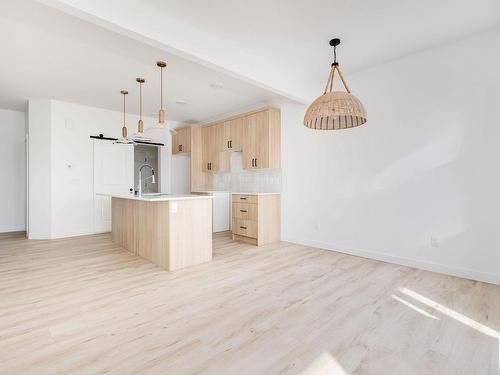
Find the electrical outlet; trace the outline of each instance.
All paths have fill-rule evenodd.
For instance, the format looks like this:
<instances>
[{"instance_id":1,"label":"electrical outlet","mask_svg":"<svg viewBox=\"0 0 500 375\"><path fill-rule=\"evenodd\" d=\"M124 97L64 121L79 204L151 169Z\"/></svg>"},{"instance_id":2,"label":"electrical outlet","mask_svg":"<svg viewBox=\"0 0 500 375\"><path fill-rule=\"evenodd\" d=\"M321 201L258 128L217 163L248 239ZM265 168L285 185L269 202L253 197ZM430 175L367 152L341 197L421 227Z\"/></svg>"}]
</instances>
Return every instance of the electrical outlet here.
<instances>
[{"instance_id":1,"label":"electrical outlet","mask_svg":"<svg viewBox=\"0 0 500 375\"><path fill-rule=\"evenodd\" d=\"M430 239L430 245L433 247L439 247L439 242L440 244L439 238L435 236L431 236Z\"/></svg>"}]
</instances>

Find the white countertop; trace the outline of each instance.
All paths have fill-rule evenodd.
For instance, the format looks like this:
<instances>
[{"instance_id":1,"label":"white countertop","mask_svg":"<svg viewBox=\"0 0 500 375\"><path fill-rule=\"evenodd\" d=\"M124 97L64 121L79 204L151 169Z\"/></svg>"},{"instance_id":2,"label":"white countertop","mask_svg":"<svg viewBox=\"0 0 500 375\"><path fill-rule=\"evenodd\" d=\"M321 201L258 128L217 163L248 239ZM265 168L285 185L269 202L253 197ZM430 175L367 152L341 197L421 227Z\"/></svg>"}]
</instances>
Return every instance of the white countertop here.
<instances>
[{"instance_id":1,"label":"white countertop","mask_svg":"<svg viewBox=\"0 0 500 375\"><path fill-rule=\"evenodd\" d=\"M130 194L98 194L97 195L109 196L115 198L129 199L133 200L146 201L166 201L181 200L204 199L211 199L214 197L211 195L187 194L172 194L150 195L137 196Z\"/></svg>"},{"instance_id":2,"label":"white countertop","mask_svg":"<svg viewBox=\"0 0 500 375\"><path fill-rule=\"evenodd\" d=\"M258 196L265 195L279 195L282 193L276 192L232 192L233 196L234 194L241 195L260 195Z\"/></svg>"},{"instance_id":3,"label":"white countertop","mask_svg":"<svg viewBox=\"0 0 500 375\"><path fill-rule=\"evenodd\" d=\"M192 193L206 193L210 194L215 193L231 193L230 191L222 190L200 190L198 191L192 191Z\"/></svg>"},{"instance_id":4,"label":"white countertop","mask_svg":"<svg viewBox=\"0 0 500 375\"><path fill-rule=\"evenodd\" d=\"M282 193L277 192L237 192L225 191L217 190L219 191L213 190L208 190L206 191L193 191L193 193L206 193L210 194L215 193L228 193L242 195L278 195Z\"/></svg>"}]
</instances>

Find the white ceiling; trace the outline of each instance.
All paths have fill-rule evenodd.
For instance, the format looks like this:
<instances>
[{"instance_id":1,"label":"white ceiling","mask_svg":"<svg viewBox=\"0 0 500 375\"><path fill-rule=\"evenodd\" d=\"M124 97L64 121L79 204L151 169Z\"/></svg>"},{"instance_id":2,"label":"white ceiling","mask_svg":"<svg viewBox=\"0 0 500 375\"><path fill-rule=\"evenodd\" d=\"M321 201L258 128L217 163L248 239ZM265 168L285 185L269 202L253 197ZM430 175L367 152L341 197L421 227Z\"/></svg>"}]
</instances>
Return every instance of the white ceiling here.
<instances>
[{"instance_id":1,"label":"white ceiling","mask_svg":"<svg viewBox=\"0 0 500 375\"><path fill-rule=\"evenodd\" d=\"M0 80L2 89L0 93L0 108L25 110L27 98L49 98L120 111L122 107L121 89L128 89L130 93L127 100L128 112L138 113L138 84L134 81L137 76L145 77L143 114L150 115L159 110L159 71L155 63L159 59L165 59L169 62L165 73L167 118L171 120L196 122L262 102L282 100L280 96L199 64L82 20L35 2L23 1L0 2L0 43L2 54L0 61ZM223 83L223 89L214 89L209 85L214 82ZM184 105L174 103L179 100L187 101Z\"/></svg>"},{"instance_id":2,"label":"white ceiling","mask_svg":"<svg viewBox=\"0 0 500 375\"><path fill-rule=\"evenodd\" d=\"M137 88L134 78L138 75L145 75L145 114L158 110L158 72L154 62L159 58L168 59L169 65L166 75L167 89L167 109L170 119L185 121L202 121L258 103L281 101L286 98L306 103L322 91L332 56L328 41L332 37L340 37L343 41L337 53L343 69L347 74L456 40L500 25L500 0L494 0L267 0L199 0L195 1L175 0L22 0L0 3L0 41L4 58L0 60L0 78L3 90L0 94L0 107L23 108L28 97L52 98L117 110L121 108L120 89L126 88L130 90L129 107L134 112L137 107ZM210 82L222 82L225 88L217 90L210 87ZM186 105L174 104L178 99L187 101Z\"/></svg>"},{"instance_id":3,"label":"white ceiling","mask_svg":"<svg viewBox=\"0 0 500 375\"><path fill-rule=\"evenodd\" d=\"M333 54L327 42L333 37L341 37L342 43L338 52L339 58L345 72L350 73L447 43L500 25L500 0L333 0L200 0L196 1L170 0L39 0L44 2L148 43L152 43L197 61L209 64L249 82L301 101L308 102L322 90Z\"/></svg>"}]
</instances>

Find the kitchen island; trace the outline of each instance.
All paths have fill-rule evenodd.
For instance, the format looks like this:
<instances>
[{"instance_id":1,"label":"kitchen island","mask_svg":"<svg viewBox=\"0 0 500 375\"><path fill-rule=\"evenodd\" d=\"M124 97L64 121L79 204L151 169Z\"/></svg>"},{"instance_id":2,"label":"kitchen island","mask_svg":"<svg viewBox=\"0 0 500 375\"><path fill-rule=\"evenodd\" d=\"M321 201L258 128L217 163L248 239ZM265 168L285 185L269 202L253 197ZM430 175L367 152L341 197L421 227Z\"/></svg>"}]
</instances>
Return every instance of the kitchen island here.
<instances>
[{"instance_id":1,"label":"kitchen island","mask_svg":"<svg viewBox=\"0 0 500 375\"><path fill-rule=\"evenodd\" d=\"M166 194L143 196L131 195L112 195L112 240L116 243L134 254L144 258L169 271L173 271L212 260L212 196L189 194L184 195Z\"/></svg>"}]
</instances>

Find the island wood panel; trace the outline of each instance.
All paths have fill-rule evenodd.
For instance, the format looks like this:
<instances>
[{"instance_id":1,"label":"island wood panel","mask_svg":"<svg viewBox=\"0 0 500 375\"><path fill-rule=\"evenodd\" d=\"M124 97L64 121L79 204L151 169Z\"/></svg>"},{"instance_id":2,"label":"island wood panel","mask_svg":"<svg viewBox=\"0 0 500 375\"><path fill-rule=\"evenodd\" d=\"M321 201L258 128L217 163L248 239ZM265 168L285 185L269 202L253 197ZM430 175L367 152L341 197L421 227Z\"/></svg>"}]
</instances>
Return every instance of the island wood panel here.
<instances>
[{"instance_id":1,"label":"island wood panel","mask_svg":"<svg viewBox=\"0 0 500 375\"><path fill-rule=\"evenodd\" d=\"M133 201L135 205L134 215L135 235L135 254L149 260L165 269L170 270L169 255L174 250L170 244L170 236L169 223L170 219L169 210L169 206L170 202L166 201L151 202L143 201Z\"/></svg>"},{"instance_id":2,"label":"island wood panel","mask_svg":"<svg viewBox=\"0 0 500 375\"><path fill-rule=\"evenodd\" d=\"M169 270L177 270L192 265L206 262L212 260L212 203L211 199L204 199L202 200L191 200L173 201L169 202L171 206L176 205L175 214L171 208L169 217L170 223L170 249L174 249L170 253L169 266Z\"/></svg>"},{"instance_id":3,"label":"island wood panel","mask_svg":"<svg viewBox=\"0 0 500 375\"><path fill-rule=\"evenodd\" d=\"M161 201L145 201L112 197L112 210L113 226L112 237L113 241L134 254L146 259L163 268L170 271L212 260L212 202L210 198L204 199Z\"/></svg>"},{"instance_id":4,"label":"island wood panel","mask_svg":"<svg viewBox=\"0 0 500 375\"><path fill-rule=\"evenodd\" d=\"M112 198L112 240L116 243L137 255L136 244L134 240L134 225L133 202L128 199Z\"/></svg>"}]
</instances>

